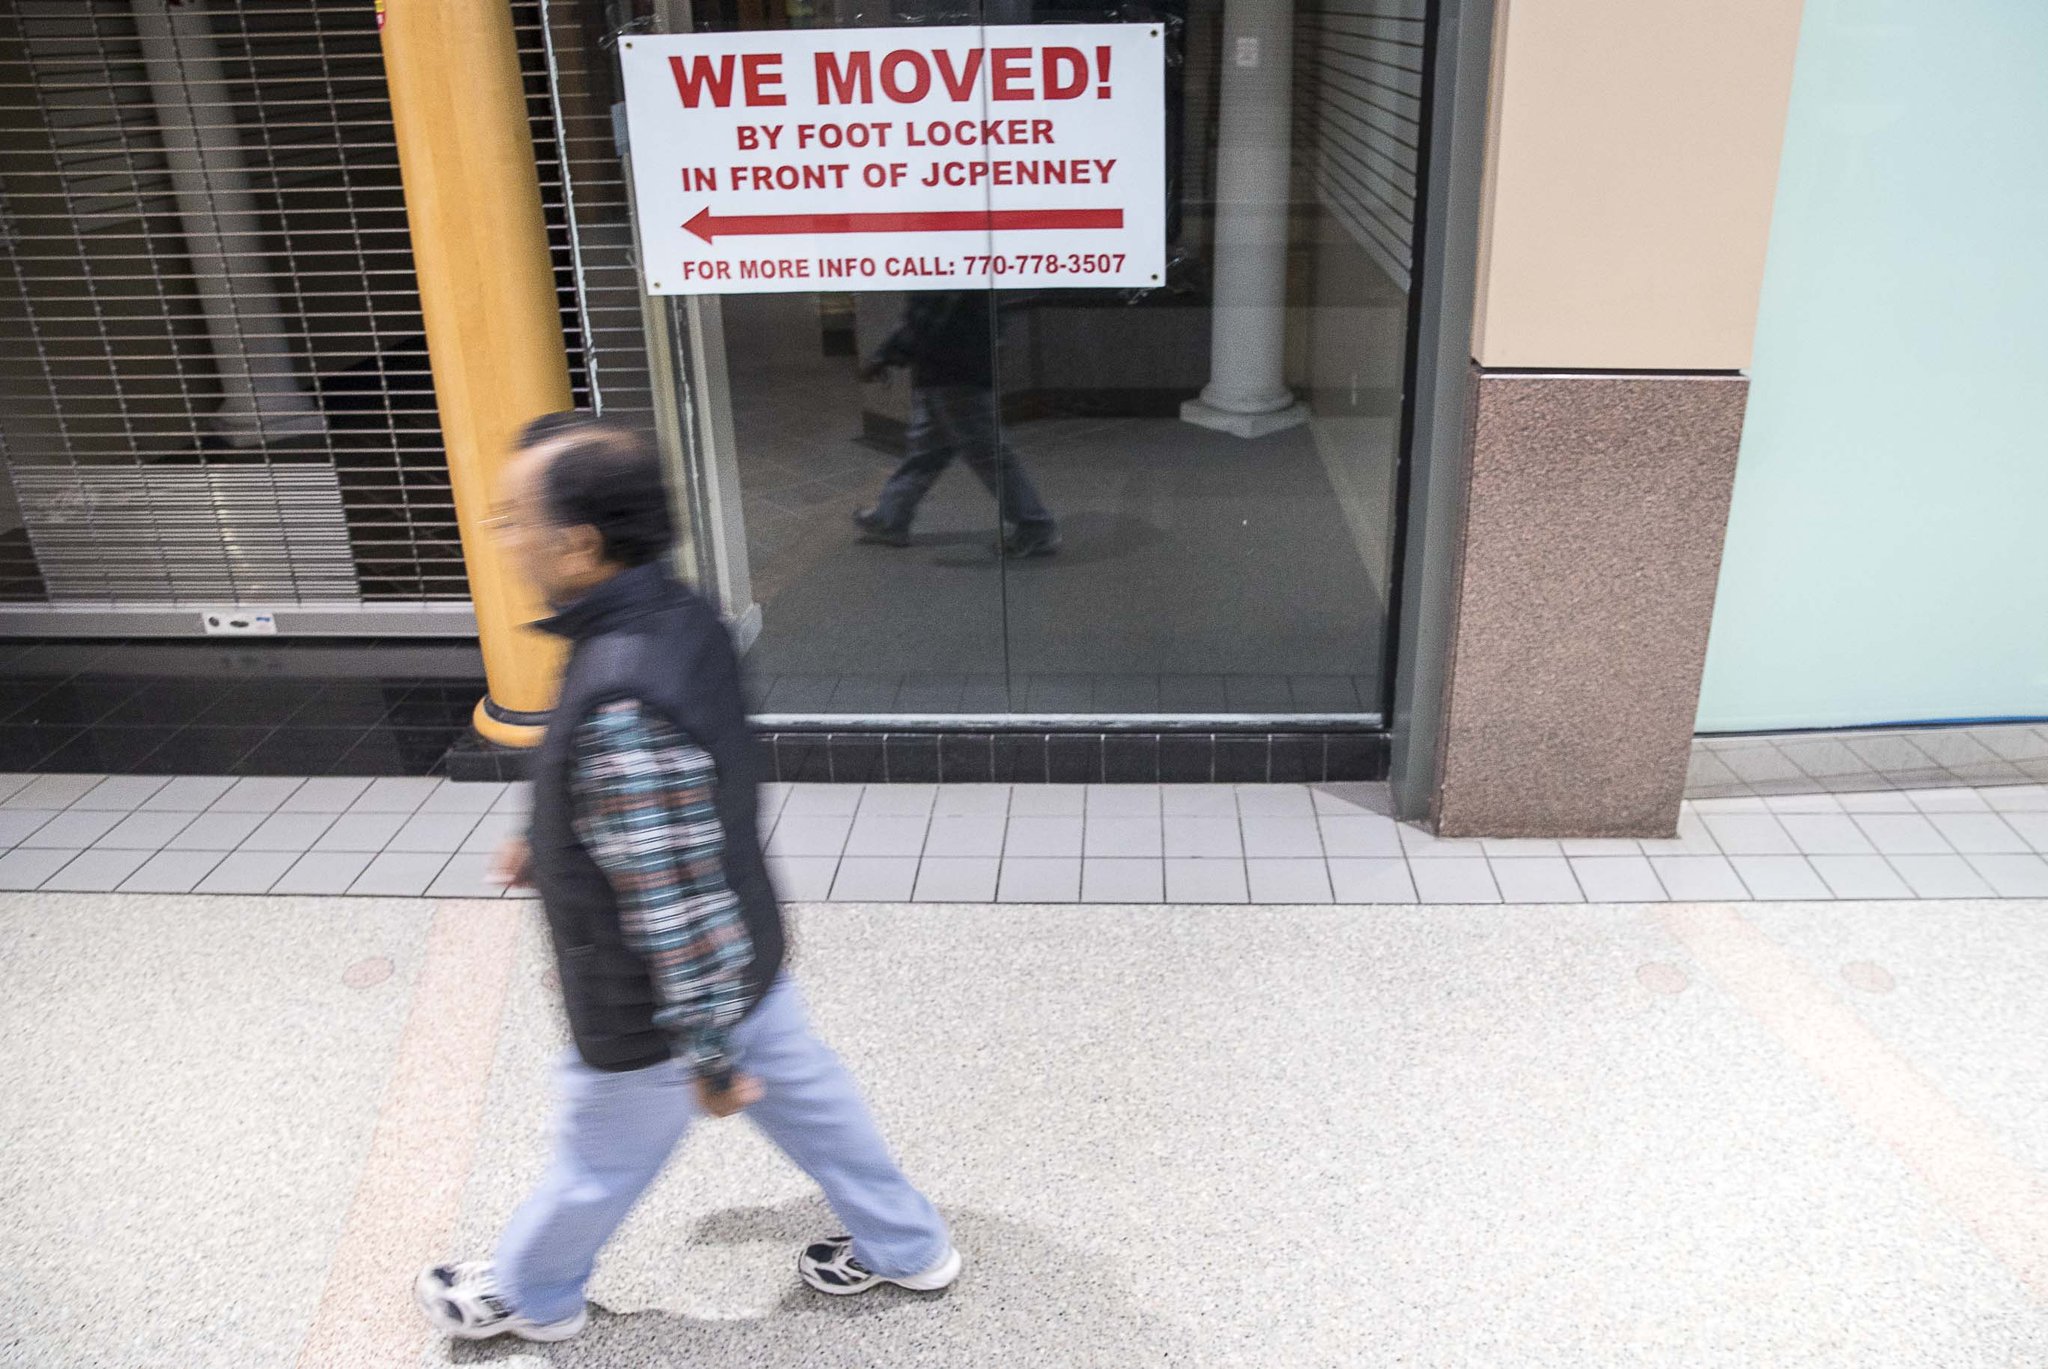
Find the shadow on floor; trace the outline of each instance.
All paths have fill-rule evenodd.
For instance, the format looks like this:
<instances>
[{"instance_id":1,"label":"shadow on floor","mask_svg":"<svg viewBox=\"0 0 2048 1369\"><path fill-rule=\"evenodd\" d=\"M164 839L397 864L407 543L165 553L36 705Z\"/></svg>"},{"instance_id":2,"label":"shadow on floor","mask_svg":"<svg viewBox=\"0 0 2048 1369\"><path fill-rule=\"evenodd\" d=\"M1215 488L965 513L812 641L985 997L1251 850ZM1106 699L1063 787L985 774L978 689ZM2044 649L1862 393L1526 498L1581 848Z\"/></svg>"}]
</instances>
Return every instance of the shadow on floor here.
<instances>
[{"instance_id":1,"label":"shadow on floor","mask_svg":"<svg viewBox=\"0 0 2048 1369\"><path fill-rule=\"evenodd\" d=\"M544 1346L505 1338L481 1343L450 1343L448 1363L483 1363L520 1360L579 1369L611 1369L625 1365L691 1365L794 1364L821 1366L1020 1364L1064 1365L1186 1362L1178 1333L1131 1304L1116 1270L1104 1268L1034 1228L1007 1218L972 1211L947 1214L968 1265L959 1283L943 1294L921 1294L890 1288L840 1300L816 1294L792 1280L787 1294L765 1317L719 1321L656 1310L619 1314L592 1303L589 1328L574 1341ZM699 1243L736 1245L776 1242L794 1250L829 1228L832 1218L822 1202L806 1200L776 1207L733 1209L706 1217L694 1234Z\"/></svg>"}]
</instances>

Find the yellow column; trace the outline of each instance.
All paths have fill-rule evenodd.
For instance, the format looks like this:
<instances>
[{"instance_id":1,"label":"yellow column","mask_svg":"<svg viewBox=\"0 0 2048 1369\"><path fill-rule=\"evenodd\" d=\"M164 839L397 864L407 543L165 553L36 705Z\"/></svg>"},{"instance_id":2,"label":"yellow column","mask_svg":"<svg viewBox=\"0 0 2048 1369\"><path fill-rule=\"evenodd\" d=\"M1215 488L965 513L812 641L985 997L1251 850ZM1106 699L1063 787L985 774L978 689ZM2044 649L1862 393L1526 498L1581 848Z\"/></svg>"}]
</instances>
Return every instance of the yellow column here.
<instances>
[{"instance_id":1,"label":"yellow column","mask_svg":"<svg viewBox=\"0 0 2048 1369\"><path fill-rule=\"evenodd\" d=\"M383 51L433 380L489 691L472 716L477 730L492 742L534 746L557 690L561 653L556 643L527 626L546 612L539 596L504 556L487 527L495 478L518 428L533 417L571 406L570 381L510 7L505 0L390 0L379 5Z\"/></svg>"}]
</instances>

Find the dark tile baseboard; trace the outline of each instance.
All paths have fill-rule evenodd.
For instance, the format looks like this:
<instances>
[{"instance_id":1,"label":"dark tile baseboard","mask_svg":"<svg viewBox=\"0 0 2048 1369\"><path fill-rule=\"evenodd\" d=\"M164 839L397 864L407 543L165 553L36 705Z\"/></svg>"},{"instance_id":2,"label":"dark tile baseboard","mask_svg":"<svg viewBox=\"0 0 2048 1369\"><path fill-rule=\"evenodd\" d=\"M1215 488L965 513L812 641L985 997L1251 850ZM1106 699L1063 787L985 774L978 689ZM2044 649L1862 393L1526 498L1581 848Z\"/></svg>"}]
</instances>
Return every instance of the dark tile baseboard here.
<instances>
[{"instance_id":1,"label":"dark tile baseboard","mask_svg":"<svg viewBox=\"0 0 2048 1369\"><path fill-rule=\"evenodd\" d=\"M773 730L761 733L765 774L776 781L840 783L1304 783L1386 779L1390 752L1384 732L1357 730L1250 732L1130 731L1060 732L1030 731L878 731ZM502 781L522 777L527 754L487 743L471 735L448 751L443 772L457 781Z\"/></svg>"}]
</instances>

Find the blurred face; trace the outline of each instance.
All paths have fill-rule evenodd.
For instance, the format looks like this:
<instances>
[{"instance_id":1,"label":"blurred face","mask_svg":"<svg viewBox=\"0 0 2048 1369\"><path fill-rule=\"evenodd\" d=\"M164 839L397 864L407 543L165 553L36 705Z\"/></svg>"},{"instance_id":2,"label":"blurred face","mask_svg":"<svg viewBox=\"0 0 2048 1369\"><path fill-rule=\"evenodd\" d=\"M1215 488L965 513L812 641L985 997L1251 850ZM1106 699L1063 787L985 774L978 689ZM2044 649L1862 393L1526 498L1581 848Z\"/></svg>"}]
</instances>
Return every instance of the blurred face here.
<instances>
[{"instance_id":1,"label":"blurred face","mask_svg":"<svg viewBox=\"0 0 2048 1369\"><path fill-rule=\"evenodd\" d=\"M562 527L550 519L544 493L544 478L557 444L543 443L518 453L501 473L492 527L517 569L539 588L550 604L562 606L617 573L618 567L604 558L602 536L590 525Z\"/></svg>"}]
</instances>

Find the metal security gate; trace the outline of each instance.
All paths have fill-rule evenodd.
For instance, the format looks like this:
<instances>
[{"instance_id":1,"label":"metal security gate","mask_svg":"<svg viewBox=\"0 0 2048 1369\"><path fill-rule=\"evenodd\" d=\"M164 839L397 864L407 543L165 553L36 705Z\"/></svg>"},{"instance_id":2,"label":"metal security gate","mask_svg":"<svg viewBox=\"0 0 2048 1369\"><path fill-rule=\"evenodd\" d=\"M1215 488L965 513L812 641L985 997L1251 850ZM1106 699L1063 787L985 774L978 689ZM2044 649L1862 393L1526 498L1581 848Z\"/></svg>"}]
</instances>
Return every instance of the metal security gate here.
<instances>
[{"instance_id":1,"label":"metal security gate","mask_svg":"<svg viewBox=\"0 0 2048 1369\"><path fill-rule=\"evenodd\" d=\"M205 608L274 610L281 631L367 635L472 633L464 569L437 422L374 12L366 0L15 0L0 9L0 395L0 635L198 633ZM591 303L579 286L557 136L567 125L550 76L554 58L539 2L513 5L578 402L591 399L582 338ZM581 122L608 132L608 114L586 109Z\"/></svg>"}]
</instances>

